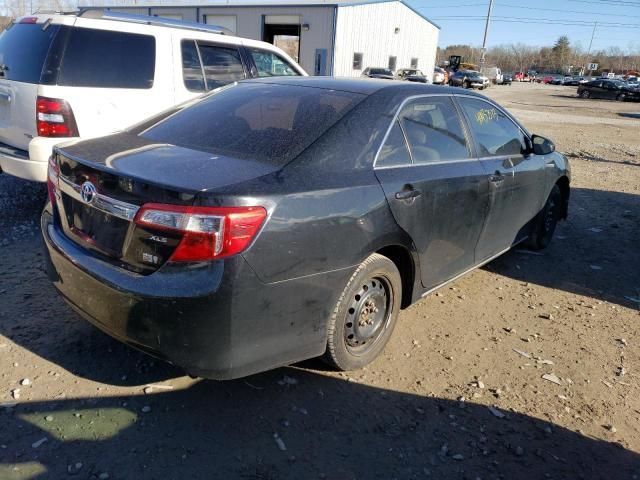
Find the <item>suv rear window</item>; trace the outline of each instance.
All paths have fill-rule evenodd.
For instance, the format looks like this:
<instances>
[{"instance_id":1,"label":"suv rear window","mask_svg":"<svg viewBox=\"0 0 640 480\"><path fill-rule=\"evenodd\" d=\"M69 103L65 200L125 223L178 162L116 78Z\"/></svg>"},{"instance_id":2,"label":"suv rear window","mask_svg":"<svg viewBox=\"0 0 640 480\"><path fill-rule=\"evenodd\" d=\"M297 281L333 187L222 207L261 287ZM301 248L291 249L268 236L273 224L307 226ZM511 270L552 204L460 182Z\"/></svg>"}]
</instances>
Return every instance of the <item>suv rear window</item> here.
<instances>
[{"instance_id":1,"label":"suv rear window","mask_svg":"<svg viewBox=\"0 0 640 480\"><path fill-rule=\"evenodd\" d=\"M43 24L13 24L0 35L0 63L3 67L0 73L0 78L29 83L39 83L42 70L50 46L59 29L57 25L50 25L43 31Z\"/></svg>"},{"instance_id":2,"label":"suv rear window","mask_svg":"<svg viewBox=\"0 0 640 480\"><path fill-rule=\"evenodd\" d=\"M84 87L148 89L153 86L155 66L155 40L153 36L121 32L82 28L72 28L69 33L69 37L58 76L58 85Z\"/></svg>"},{"instance_id":3,"label":"suv rear window","mask_svg":"<svg viewBox=\"0 0 640 480\"><path fill-rule=\"evenodd\" d=\"M299 86L253 83L249 82L226 87L168 117L140 134L144 138L160 142L231 157L261 161L277 164L284 164L298 155L365 97L360 94Z\"/></svg>"}]
</instances>

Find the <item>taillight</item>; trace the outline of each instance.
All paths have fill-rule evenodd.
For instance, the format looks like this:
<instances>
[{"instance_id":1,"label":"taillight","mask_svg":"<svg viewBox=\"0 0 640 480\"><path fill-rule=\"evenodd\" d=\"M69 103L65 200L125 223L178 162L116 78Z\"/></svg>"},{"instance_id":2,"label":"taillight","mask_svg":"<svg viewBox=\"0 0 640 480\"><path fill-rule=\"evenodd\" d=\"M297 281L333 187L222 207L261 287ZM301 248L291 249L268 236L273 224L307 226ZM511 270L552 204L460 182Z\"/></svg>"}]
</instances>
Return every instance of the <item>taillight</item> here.
<instances>
[{"instance_id":1,"label":"taillight","mask_svg":"<svg viewBox=\"0 0 640 480\"><path fill-rule=\"evenodd\" d=\"M37 130L38 136L45 137L77 137L79 135L74 115L72 110L67 101L60 99L56 99L38 96L36 106L36 112Z\"/></svg>"},{"instance_id":2,"label":"taillight","mask_svg":"<svg viewBox=\"0 0 640 480\"><path fill-rule=\"evenodd\" d=\"M24 17L19 20L20 25L21 24L36 24L38 19L37 17Z\"/></svg>"},{"instance_id":3,"label":"taillight","mask_svg":"<svg viewBox=\"0 0 640 480\"><path fill-rule=\"evenodd\" d=\"M267 214L266 210L262 207L196 207L159 204L144 204L138 212L135 219L136 224L148 228L180 232L183 236L171 257L170 261L181 262L213 260L240 253L247 248L257 234L265 219Z\"/></svg>"},{"instance_id":4,"label":"taillight","mask_svg":"<svg viewBox=\"0 0 640 480\"><path fill-rule=\"evenodd\" d=\"M56 202L57 191L59 182L59 168L57 163L55 154L49 157L48 164L48 170L47 183L49 199L52 205L55 206Z\"/></svg>"}]
</instances>

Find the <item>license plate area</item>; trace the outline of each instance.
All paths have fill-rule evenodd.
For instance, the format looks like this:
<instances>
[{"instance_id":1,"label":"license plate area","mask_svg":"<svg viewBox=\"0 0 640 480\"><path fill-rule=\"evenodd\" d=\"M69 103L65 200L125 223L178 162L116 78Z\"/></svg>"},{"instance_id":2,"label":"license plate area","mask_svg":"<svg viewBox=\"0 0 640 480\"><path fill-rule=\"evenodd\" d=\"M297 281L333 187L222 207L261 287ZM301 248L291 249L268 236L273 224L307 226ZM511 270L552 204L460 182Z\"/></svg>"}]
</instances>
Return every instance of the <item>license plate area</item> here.
<instances>
[{"instance_id":1,"label":"license plate area","mask_svg":"<svg viewBox=\"0 0 640 480\"><path fill-rule=\"evenodd\" d=\"M109 256L119 258L123 256L123 248L129 227L130 222L112 215L80 202L63 193L62 198L64 205L64 211L70 235L76 240L88 247L94 248Z\"/></svg>"}]
</instances>

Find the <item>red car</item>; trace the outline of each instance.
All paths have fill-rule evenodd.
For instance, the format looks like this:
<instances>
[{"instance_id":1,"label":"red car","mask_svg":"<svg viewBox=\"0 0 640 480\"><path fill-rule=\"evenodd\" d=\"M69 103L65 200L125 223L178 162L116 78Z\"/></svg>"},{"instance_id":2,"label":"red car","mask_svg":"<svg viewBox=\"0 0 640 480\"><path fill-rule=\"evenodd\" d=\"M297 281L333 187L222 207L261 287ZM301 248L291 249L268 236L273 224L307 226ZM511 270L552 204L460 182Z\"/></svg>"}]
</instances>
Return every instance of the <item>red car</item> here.
<instances>
[{"instance_id":1,"label":"red car","mask_svg":"<svg viewBox=\"0 0 640 480\"><path fill-rule=\"evenodd\" d=\"M520 81L520 82L524 81L525 75L523 72L516 72L513 77L514 80L516 81Z\"/></svg>"},{"instance_id":2,"label":"red car","mask_svg":"<svg viewBox=\"0 0 640 480\"><path fill-rule=\"evenodd\" d=\"M554 79L554 77L552 76L546 76L542 79L542 83L547 84L551 83Z\"/></svg>"}]
</instances>

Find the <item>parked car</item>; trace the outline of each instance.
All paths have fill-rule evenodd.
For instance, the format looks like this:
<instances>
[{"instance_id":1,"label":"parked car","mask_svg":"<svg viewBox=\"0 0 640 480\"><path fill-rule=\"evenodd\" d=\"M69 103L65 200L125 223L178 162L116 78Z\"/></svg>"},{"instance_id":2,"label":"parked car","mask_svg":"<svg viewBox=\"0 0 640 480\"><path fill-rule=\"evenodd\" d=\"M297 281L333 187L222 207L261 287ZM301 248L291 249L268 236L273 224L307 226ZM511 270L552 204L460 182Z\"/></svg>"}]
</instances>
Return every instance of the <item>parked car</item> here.
<instances>
[{"instance_id":1,"label":"parked car","mask_svg":"<svg viewBox=\"0 0 640 480\"><path fill-rule=\"evenodd\" d=\"M578 96L582 98L611 99L621 101L632 100L636 101L640 100L640 90L630 86L624 82L619 80L599 79L580 85L577 91Z\"/></svg>"},{"instance_id":2,"label":"parked car","mask_svg":"<svg viewBox=\"0 0 640 480\"><path fill-rule=\"evenodd\" d=\"M448 81L448 75L445 69L439 67L435 67L434 70L433 80L433 84L443 85L447 83Z\"/></svg>"},{"instance_id":3,"label":"parked car","mask_svg":"<svg viewBox=\"0 0 640 480\"><path fill-rule=\"evenodd\" d=\"M428 79L420 70L416 69L401 69L396 72L397 78L401 80L422 83L428 83Z\"/></svg>"},{"instance_id":4,"label":"parked car","mask_svg":"<svg viewBox=\"0 0 640 480\"><path fill-rule=\"evenodd\" d=\"M525 74L522 72L516 72L513 77L513 80L520 82L524 81L525 78Z\"/></svg>"},{"instance_id":5,"label":"parked car","mask_svg":"<svg viewBox=\"0 0 640 480\"><path fill-rule=\"evenodd\" d=\"M565 79L561 76L556 76L558 77L554 77L549 83L552 85L563 85Z\"/></svg>"},{"instance_id":6,"label":"parked car","mask_svg":"<svg viewBox=\"0 0 640 480\"><path fill-rule=\"evenodd\" d=\"M3 120L0 124L0 169L6 173L30 180L46 182L48 159L55 145L78 138L89 138L113 132L207 91L240 79L264 76L306 75L303 69L283 51L267 43L234 37L223 28L146 16L90 10L78 15L39 14L18 19L0 36L0 56L3 66L0 75L0 98Z\"/></svg>"},{"instance_id":7,"label":"parked car","mask_svg":"<svg viewBox=\"0 0 640 480\"><path fill-rule=\"evenodd\" d=\"M117 134L56 148L49 167L49 200L41 219L49 277L62 296L88 320L117 339L180 366L193 375L222 379L235 378L320 355L340 370L361 368L380 354L396 325L399 311L448 282L484 264L522 242L537 250L549 245L557 221L567 216L570 175L569 164L548 139L530 134L498 104L472 92L407 82L379 82L321 77L286 77L241 81Z\"/></svg>"},{"instance_id":8,"label":"parked car","mask_svg":"<svg viewBox=\"0 0 640 480\"><path fill-rule=\"evenodd\" d=\"M542 76L541 83L545 84L549 84L553 81L555 77L550 75L547 75L543 77Z\"/></svg>"},{"instance_id":9,"label":"parked car","mask_svg":"<svg viewBox=\"0 0 640 480\"><path fill-rule=\"evenodd\" d=\"M578 86L582 83L586 83L587 81L584 77L580 76L577 76L573 77L565 77L564 82L563 80L563 85L568 86Z\"/></svg>"},{"instance_id":10,"label":"parked car","mask_svg":"<svg viewBox=\"0 0 640 480\"><path fill-rule=\"evenodd\" d=\"M362 72L361 76L371 78L392 80L396 78L393 73L390 69L381 67L368 67Z\"/></svg>"},{"instance_id":11,"label":"parked car","mask_svg":"<svg viewBox=\"0 0 640 480\"><path fill-rule=\"evenodd\" d=\"M459 86L465 88L477 88L481 90L489 87L490 83L487 77L483 76L479 72L471 70L459 70L449 77L449 86Z\"/></svg>"},{"instance_id":12,"label":"parked car","mask_svg":"<svg viewBox=\"0 0 640 480\"><path fill-rule=\"evenodd\" d=\"M511 75L505 74L504 73L502 82L498 85L507 85L511 86L513 80Z\"/></svg>"}]
</instances>

